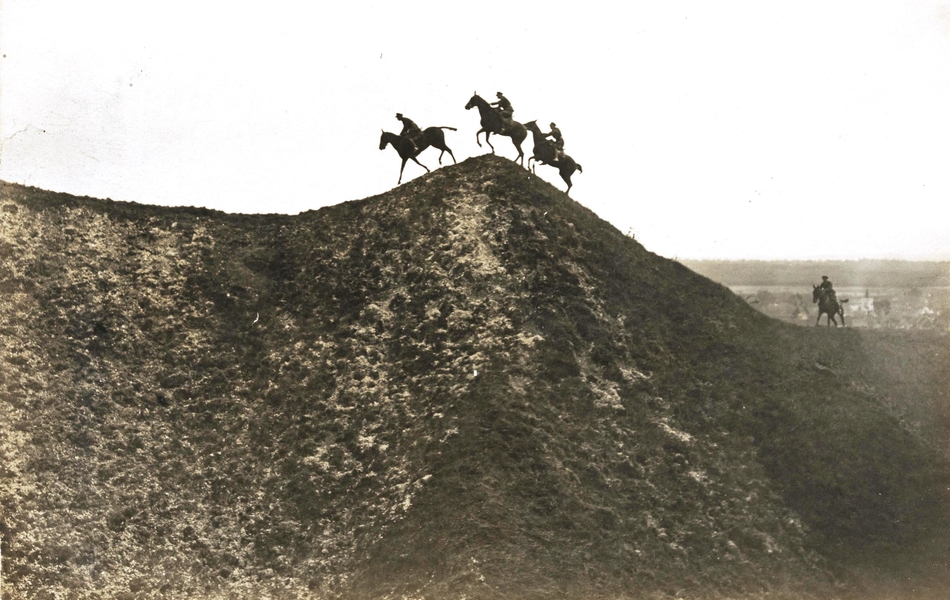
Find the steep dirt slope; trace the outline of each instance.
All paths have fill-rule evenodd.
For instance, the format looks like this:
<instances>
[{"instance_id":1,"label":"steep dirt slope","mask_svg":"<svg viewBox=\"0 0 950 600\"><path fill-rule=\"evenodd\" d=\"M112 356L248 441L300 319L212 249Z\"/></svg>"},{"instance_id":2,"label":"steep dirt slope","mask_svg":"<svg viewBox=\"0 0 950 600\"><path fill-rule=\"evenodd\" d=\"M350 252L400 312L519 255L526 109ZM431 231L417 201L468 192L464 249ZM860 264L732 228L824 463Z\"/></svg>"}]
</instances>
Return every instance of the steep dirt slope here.
<instances>
[{"instance_id":1,"label":"steep dirt slope","mask_svg":"<svg viewBox=\"0 0 950 600\"><path fill-rule=\"evenodd\" d=\"M691 598L867 596L859 578L870 572L886 582L921 576L920 565L946 557L946 468L940 433L913 425L941 407L938 400L916 403L917 422L901 412L907 397L890 394L887 381L847 374L841 367L861 340L845 345L829 334L772 323L718 285L650 252L556 190L505 160L487 155L436 172L381 196L294 216L246 216L73 198L5 184L0 192L0 431L4 594L12 597L168 597Z\"/></svg>"}]
</instances>

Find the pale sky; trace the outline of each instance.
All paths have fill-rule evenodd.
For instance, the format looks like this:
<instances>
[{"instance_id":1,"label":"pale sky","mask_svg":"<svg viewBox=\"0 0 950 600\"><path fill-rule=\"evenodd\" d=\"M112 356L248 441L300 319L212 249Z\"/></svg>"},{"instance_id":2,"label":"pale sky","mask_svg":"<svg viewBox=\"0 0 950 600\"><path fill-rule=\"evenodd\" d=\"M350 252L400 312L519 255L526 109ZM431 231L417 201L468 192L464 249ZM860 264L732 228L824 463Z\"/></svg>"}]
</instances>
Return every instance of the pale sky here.
<instances>
[{"instance_id":1,"label":"pale sky","mask_svg":"<svg viewBox=\"0 0 950 600\"><path fill-rule=\"evenodd\" d=\"M950 260L950 0L822 2L360 2L317 2L0 0L0 179L80 195L173 206L193 205L240 213L293 213L383 193L396 185L400 160L393 149L378 150L380 129L399 133L398 111L423 126L448 125L447 142L460 160L488 151L475 145L478 111L463 109L474 90L491 102L500 90L514 103L516 121L559 124L569 153L585 170L575 176L572 197L657 253L677 258L814 259L900 258ZM512 159L516 153L508 138L493 138L498 154ZM564 190L555 169L541 166L537 174ZM437 167L438 150L426 150L419 159L431 169ZM403 182L425 173L410 161Z\"/></svg>"}]
</instances>

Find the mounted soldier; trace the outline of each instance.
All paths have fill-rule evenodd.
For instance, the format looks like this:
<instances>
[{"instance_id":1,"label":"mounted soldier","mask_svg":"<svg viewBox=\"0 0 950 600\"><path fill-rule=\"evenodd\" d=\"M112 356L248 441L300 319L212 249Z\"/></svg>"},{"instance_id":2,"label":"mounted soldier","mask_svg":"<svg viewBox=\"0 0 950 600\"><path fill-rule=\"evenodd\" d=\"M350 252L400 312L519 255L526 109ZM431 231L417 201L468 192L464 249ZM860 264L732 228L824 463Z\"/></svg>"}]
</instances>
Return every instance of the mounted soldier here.
<instances>
[{"instance_id":1,"label":"mounted soldier","mask_svg":"<svg viewBox=\"0 0 950 600\"><path fill-rule=\"evenodd\" d=\"M497 92L496 95L499 99L495 102L491 102L491 106L497 107L497 109L503 118L509 119L513 119L513 108L511 102L504 96L502 92Z\"/></svg>"},{"instance_id":2,"label":"mounted soldier","mask_svg":"<svg viewBox=\"0 0 950 600\"><path fill-rule=\"evenodd\" d=\"M454 164L456 160L453 152L445 143L444 130L456 131L456 128L447 126L428 127L421 132L414 122L398 113L396 118L404 122L402 133L398 135L394 133L382 131L380 141L379 149L383 150L390 145L396 150L402 161L399 177L397 184L401 182L403 171L407 161L412 160L429 172L429 168L419 162L416 157L423 151L430 147L440 149L439 162L441 166L444 153L448 152L452 157Z\"/></svg>"},{"instance_id":3,"label":"mounted soldier","mask_svg":"<svg viewBox=\"0 0 950 600\"><path fill-rule=\"evenodd\" d=\"M822 283L819 285L813 285L813 303L818 304L818 317L815 325L819 325L822 314L828 315L828 325L834 324L837 327L836 315L841 317L843 326L845 322L844 309L843 305L848 302L848 298L838 301L832 283L827 276L822 276Z\"/></svg>"},{"instance_id":4,"label":"mounted soldier","mask_svg":"<svg viewBox=\"0 0 950 600\"><path fill-rule=\"evenodd\" d=\"M528 160L529 168L534 172L532 161L552 166L558 169L560 175L567 185L566 193L569 193L572 186L571 177L575 171L583 172L581 165L576 163L573 159L562 151L563 141L555 124L551 123L553 132L544 135L534 120L523 124L526 129L532 133L534 145L533 154ZM554 141L545 138L553 133L557 136ZM559 145L557 140L561 141Z\"/></svg>"},{"instance_id":5,"label":"mounted soldier","mask_svg":"<svg viewBox=\"0 0 950 600\"><path fill-rule=\"evenodd\" d=\"M821 297L830 296L833 300L837 301L836 294L832 283L826 275L822 275L822 283L818 286L821 291Z\"/></svg>"},{"instance_id":6,"label":"mounted soldier","mask_svg":"<svg viewBox=\"0 0 950 600\"><path fill-rule=\"evenodd\" d=\"M490 141L491 134L502 135L510 138L518 152L517 161L523 165L524 153L520 145L528 135L525 126L511 119L510 115L514 112L506 98L508 118L504 117L501 111L480 96L475 92L465 106L466 110L477 107L480 118L481 129L476 132L476 141L481 147L480 134L485 133L485 140L494 154L495 149ZM498 97L503 98L503 94L498 91ZM503 101L499 101L493 104L498 104Z\"/></svg>"},{"instance_id":7,"label":"mounted soldier","mask_svg":"<svg viewBox=\"0 0 950 600\"><path fill-rule=\"evenodd\" d=\"M557 158L564 156L564 141L561 133L554 122L550 122L551 131L543 136L546 138L552 138L554 146L557 152Z\"/></svg>"},{"instance_id":8,"label":"mounted soldier","mask_svg":"<svg viewBox=\"0 0 950 600\"><path fill-rule=\"evenodd\" d=\"M497 92L496 95L499 99L495 102L491 102L491 106L495 107L501 118L503 129L503 133L509 129L513 120L513 108L511 102L504 96L502 92Z\"/></svg>"},{"instance_id":9,"label":"mounted soldier","mask_svg":"<svg viewBox=\"0 0 950 600\"><path fill-rule=\"evenodd\" d=\"M414 155L419 153L423 134L422 130L410 119L402 115L402 113L397 113L395 117L403 123L403 128L399 135L412 143Z\"/></svg>"}]
</instances>

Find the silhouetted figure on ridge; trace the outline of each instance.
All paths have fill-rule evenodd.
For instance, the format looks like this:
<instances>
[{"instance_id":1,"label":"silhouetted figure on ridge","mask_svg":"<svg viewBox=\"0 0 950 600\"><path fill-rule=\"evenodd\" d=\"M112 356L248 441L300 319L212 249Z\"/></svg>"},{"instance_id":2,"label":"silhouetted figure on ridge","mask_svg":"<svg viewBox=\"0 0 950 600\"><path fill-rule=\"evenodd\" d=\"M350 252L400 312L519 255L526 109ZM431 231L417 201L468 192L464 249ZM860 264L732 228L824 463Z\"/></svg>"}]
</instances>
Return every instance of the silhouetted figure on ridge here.
<instances>
[{"instance_id":1,"label":"silhouetted figure on ridge","mask_svg":"<svg viewBox=\"0 0 950 600\"><path fill-rule=\"evenodd\" d=\"M395 117L403 123L403 128L399 135L410 141L414 150L414 154L418 154L420 143L423 133L416 123L407 117L404 117L402 113L397 113Z\"/></svg>"},{"instance_id":2,"label":"silhouetted figure on ridge","mask_svg":"<svg viewBox=\"0 0 950 600\"><path fill-rule=\"evenodd\" d=\"M497 107L498 110L502 117L506 119L513 119L513 108L511 102L504 96L502 92L497 92L496 95L499 99L496 101L491 103L491 106Z\"/></svg>"},{"instance_id":3,"label":"silhouetted figure on ridge","mask_svg":"<svg viewBox=\"0 0 950 600\"><path fill-rule=\"evenodd\" d=\"M552 138L555 147L557 152L557 157L560 158L564 152L564 141L560 130L556 126L554 122L550 122L551 132L544 134L544 138Z\"/></svg>"},{"instance_id":4,"label":"silhouetted figure on ridge","mask_svg":"<svg viewBox=\"0 0 950 600\"><path fill-rule=\"evenodd\" d=\"M559 152L555 142L546 138L546 134L542 132L535 121L531 121L522 125L532 133L534 145L533 154L528 160L529 168L534 171L532 161L552 166L558 169L560 175L567 185L566 193L570 192L572 185L571 177L575 171L583 172L582 167L567 154Z\"/></svg>"},{"instance_id":5,"label":"silhouetted figure on ridge","mask_svg":"<svg viewBox=\"0 0 950 600\"><path fill-rule=\"evenodd\" d=\"M484 132L486 141L494 154L494 148L490 141L490 134L502 135L510 137L518 152L517 161L523 164L524 153L521 148L521 144L527 136L527 131L523 125L509 118L504 117L502 113L475 92L465 106L466 110L477 107L480 117L481 128L476 134L476 143L481 147L480 135ZM500 91L498 95L503 97Z\"/></svg>"},{"instance_id":6,"label":"silhouetted figure on ridge","mask_svg":"<svg viewBox=\"0 0 950 600\"><path fill-rule=\"evenodd\" d=\"M400 112L395 117L403 122L402 132L398 135L394 133L383 131L381 135L379 149L383 150L390 144L396 150L402 161L399 177L397 184L400 183L404 168L408 160L412 160L429 172L429 168L419 162L416 157L423 151L431 146L441 150L439 157L439 162L441 166L444 153L448 152L452 157L454 164L456 161L453 152L446 144L443 130L456 131L456 128L447 126L431 127L421 130L411 119L404 117Z\"/></svg>"}]
</instances>

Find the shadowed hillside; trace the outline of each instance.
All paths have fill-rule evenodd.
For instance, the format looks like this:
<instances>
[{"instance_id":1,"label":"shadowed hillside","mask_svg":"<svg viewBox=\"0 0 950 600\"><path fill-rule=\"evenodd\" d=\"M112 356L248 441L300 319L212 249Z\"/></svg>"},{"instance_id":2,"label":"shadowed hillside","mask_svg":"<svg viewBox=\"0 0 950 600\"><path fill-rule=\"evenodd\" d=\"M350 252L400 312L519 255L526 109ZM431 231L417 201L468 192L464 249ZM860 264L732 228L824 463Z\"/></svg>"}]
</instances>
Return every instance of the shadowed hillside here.
<instances>
[{"instance_id":1,"label":"shadowed hillside","mask_svg":"<svg viewBox=\"0 0 950 600\"><path fill-rule=\"evenodd\" d=\"M947 557L947 337L874 337L870 332L814 330L782 325L759 314L725 288L650 252L544 182L502 158L483 156L435 172L382 195L294 216L247 216L77 198L6 184L0 188L0 520L4 598L797 598L938 597ZM892 367L910 348L917 354L907 370Z\"/></svg>"}]
</instances>

